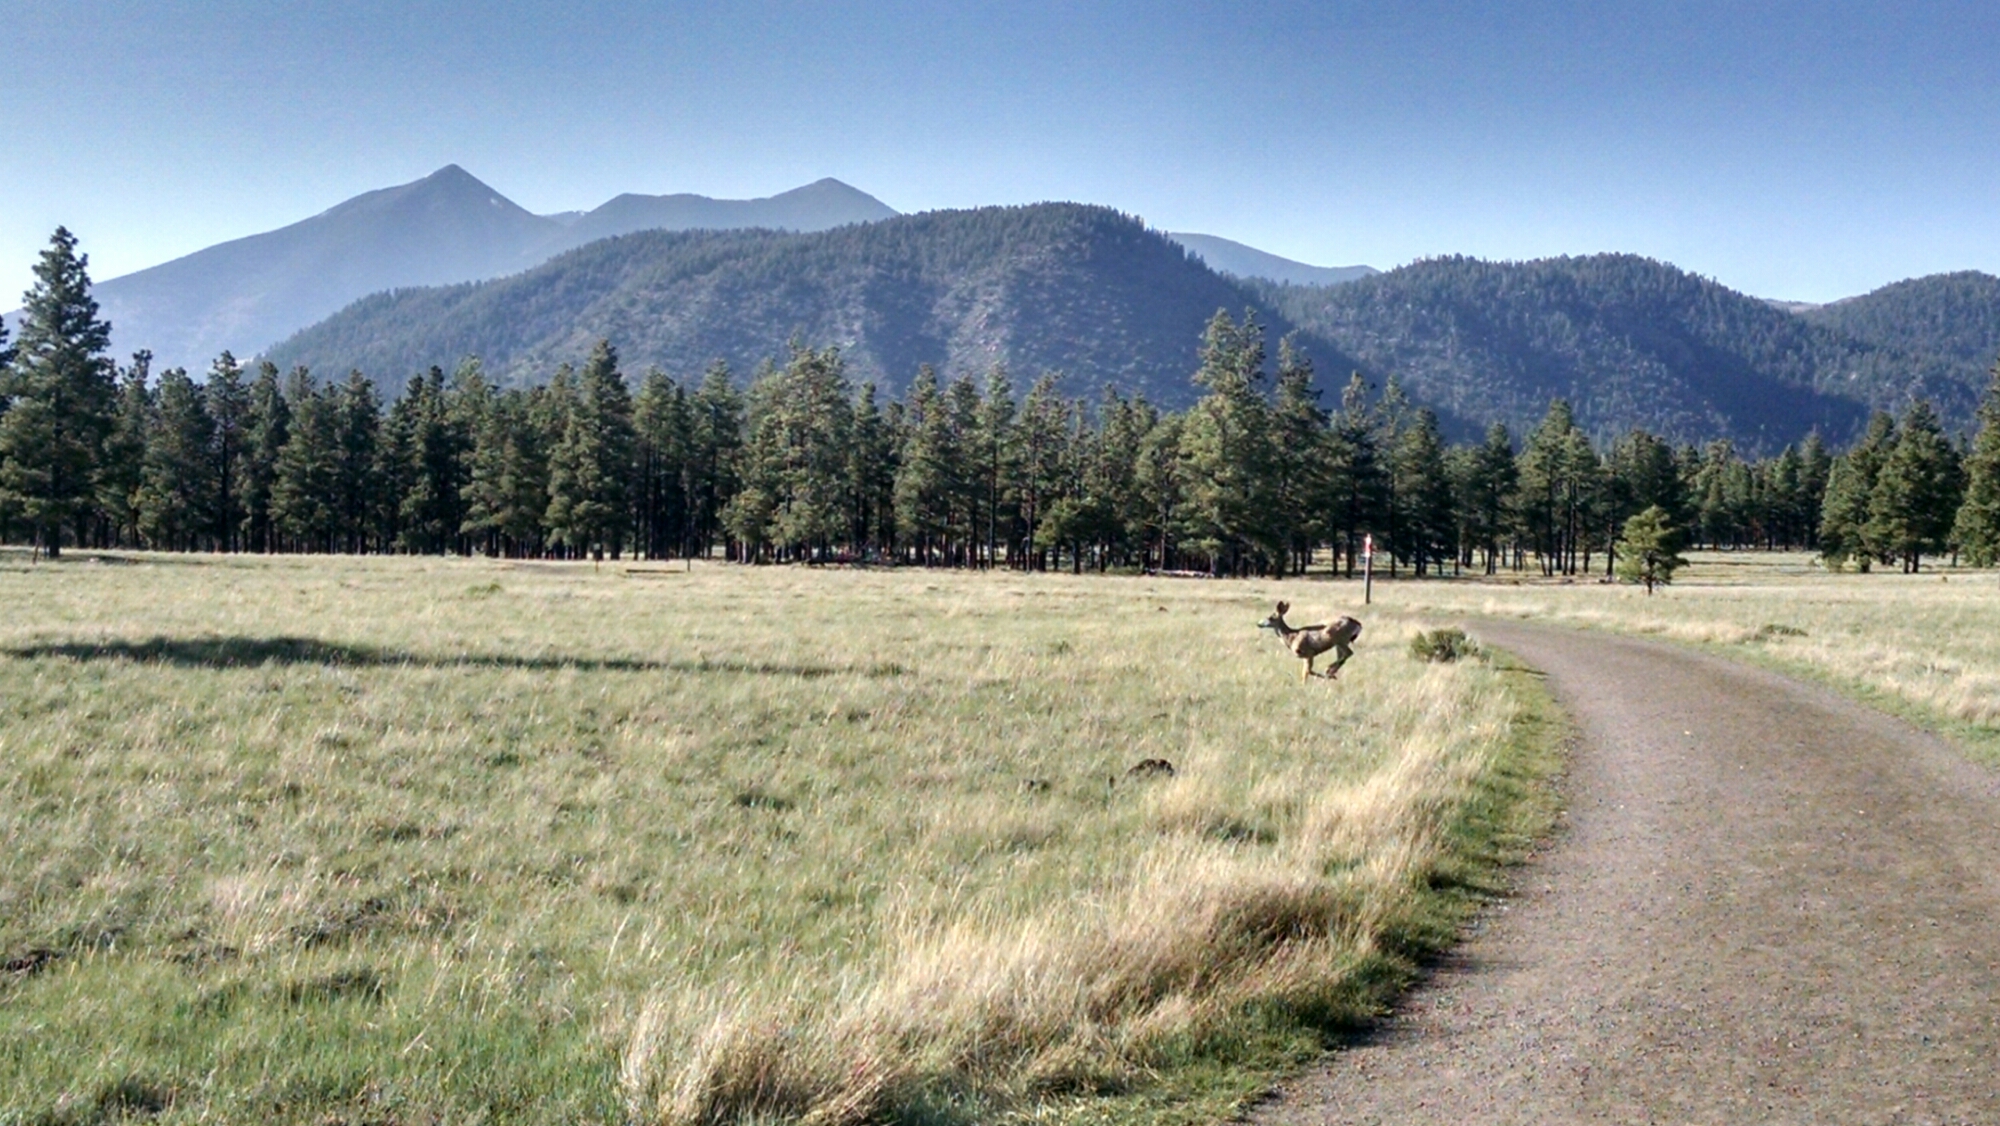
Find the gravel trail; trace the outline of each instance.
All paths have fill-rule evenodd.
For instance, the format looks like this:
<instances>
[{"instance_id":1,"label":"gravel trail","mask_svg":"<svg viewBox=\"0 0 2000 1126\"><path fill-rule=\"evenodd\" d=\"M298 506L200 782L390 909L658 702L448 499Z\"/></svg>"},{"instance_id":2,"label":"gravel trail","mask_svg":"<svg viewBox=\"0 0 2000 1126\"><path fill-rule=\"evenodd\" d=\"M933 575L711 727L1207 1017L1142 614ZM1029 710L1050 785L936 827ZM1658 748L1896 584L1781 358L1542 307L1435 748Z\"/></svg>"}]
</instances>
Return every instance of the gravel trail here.
<instances>
[{"instance_id":1,"label":"gravel trail","mask_svg":"<svg viewBox=\"0 0 2000 1126\"><path fill-rule=\"evenodd\" d=\"M2000 778L1904 723L1780 675L1658 643L1509 622L1480 622L1472 632L1540 670L1580 730L1560 838L1519 877L1521 886L1382 1028L1250 1112L1258 1124L1750 1123L2000 1124Z\"/></svg>"}]
</instances>

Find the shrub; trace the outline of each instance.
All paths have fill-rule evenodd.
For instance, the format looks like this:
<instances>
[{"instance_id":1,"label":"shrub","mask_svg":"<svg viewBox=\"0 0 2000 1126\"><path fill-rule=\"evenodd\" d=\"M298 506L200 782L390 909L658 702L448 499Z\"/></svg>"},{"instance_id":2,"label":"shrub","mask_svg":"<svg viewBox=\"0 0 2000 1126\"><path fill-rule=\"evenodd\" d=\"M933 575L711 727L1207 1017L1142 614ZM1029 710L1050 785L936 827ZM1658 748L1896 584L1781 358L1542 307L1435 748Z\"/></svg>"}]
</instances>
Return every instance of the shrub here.
<instances>
[{"instance_id":1,"label":"shrub","mask_svg":"<svg viewBox=\"0 0 2000 1126\"><path fill-rule=\"evenodd\" d=\"M1420 633L1412 639L1410 651L1413 658L1430 663L1449 663L1464 658L1477 658L1483 656L1483 649L1460 628L1441 628Z\"/></svg>"}]
</instances>

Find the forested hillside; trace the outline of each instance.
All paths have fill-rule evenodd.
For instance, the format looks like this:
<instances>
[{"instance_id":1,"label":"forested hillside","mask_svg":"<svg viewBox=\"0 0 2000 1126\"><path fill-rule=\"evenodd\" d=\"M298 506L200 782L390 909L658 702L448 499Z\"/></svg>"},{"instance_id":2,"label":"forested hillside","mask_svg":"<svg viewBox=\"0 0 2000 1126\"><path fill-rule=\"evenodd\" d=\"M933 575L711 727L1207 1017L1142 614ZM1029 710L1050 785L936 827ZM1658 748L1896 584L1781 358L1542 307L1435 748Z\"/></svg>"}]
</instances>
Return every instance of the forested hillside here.
<instances>
[{"instance_id":1,"label":"forested hillside","mask_svg":"<svg viewBox=\"0 0 2000 1126\"><path fill-rule=\"evenodd\" d=\"M926 362L949 378L1002 365L1027 378L1059 371L1064 392L1096 399L1107 386L1174 408L1190 400L1186 378L1201 327L1217 308L1251 309L1275 337L1292 331L1328 384L1358 370L1379 388L1394 375L1414 399L1437 410L1449 434L1468 438L1494 420L1525 431L1560 397L1574 404L1580 427L1602 442L1638 426L1678 443L1727 438L1748 452L1771 453L1816 431L1836 446L1855 438L1870 409L1897 410L1919 396L1935 402L1948 431L1968 430L1991 355L1978 331L1895 329L1926 322L1891 309L1866 319L1880 294L1851 303L1854 328L1792 313L1658 261L1620 254L1503 264L1460 257L1429 260L1338 286L1297 286L1218 275L1163 234L1107 208L1050 204L914 215L818 233L740 232L643 233L587 245L524 274L476 285L394 292L367 298L272 350L275 363L332 372L360 369L392 390L412 373L477 355L502 383L532 385L609 338L634 365L688 375L721 358L740 372L784 355L791 339L839 346L851 374L896 394ZM1934 319L1962 327L1980 306L1974 290Z\"/></svg>"},{"instance_id":2,"label":"forested hillside","mask_svg":"<svg viewBox=\"0 0 2000 1126\"><path fill-rule=\"evenodd\" d=\"M1677 447L1639 429L1596 445L1557 398L1521 442L1499 423L1476 444L1450 445L1436 413L1409 401L1392 379L1376 395L1357 373L1330 410L1320 404L1311 363L1285 340L1271 361L1263 328L1218 311L1204 324L1186 410L1164 410L1142 397L1068 398L1046 372L1024 394L1001 368L940 381L926 365L894 401L850 377L842 350L797 343L742 388L720 363L695 380L652 369L631 387L615 346L599 339L579 370L564 363L546 383L496 390L475 360L411 380L390 404L360 370L335 383L264 361L250 374L225 352L199 384L177 367L154 378L143 353L118 372L75 238L60 228L42 256L15 347L0 333L0 542L19 537L56 556L66 544L203 550L475 552L510 555L710 556L718 545L733 560L866 559L932 565L1204 570L1213 575L1304 572L1326 551L1348 572L1371 537L1393 572L1523 568L1530 553L1545 574L1590 572L1624 541L1670 572L1674 541L1685 535L1714 545L1816 545L1830 562L1920 564L1947 550L1981 566L2000 560L2000 364L1969 450L1951 443L1928 402L1871 417L1864 439L1836 458L1817 434L1770 457L1748 460L1726 440Z\"/></svg>"},{"instance_id":3,"label":"forested hillside","mask_svg":"<svg viewBox=\"0 0 2000 1126\"><path fill-rule=\"evenodd\" d=\"M675 374L700 372L717 358L746 373L767 359L783 359L789 339L838 346L849 374L896 394L928 362L947 379L1003 366L1028 378L1059 371L1062 391L1096 400L1107 385L1171 406L1185 404L1202 329L1217 309L1253 307L1275 336L1291 327L1240 285L1209 270L1168 237L1108 208L1066 204L933 212L811 234L768 232L647 232L594 243L519 275L481 284L386 293L364 300L278 346L268 356L283 369L302 364L327 373L360 369L393 389L412 373L477 355L502 384L540 383L561 363L579 360L599 338L612 340L634 369L656 366ZM1335 349L1307 344L1320 371L1340 380L1354 364Z\"/></svg>"},{"instance_id":4,"label":"forested hillside","mask_svg":"<svg viewBox=\"0 0 2000 1126\"><path fill-rule=\"evenodd\" d=\"M1803 310L1798 315L1812 323L1879 346L1926 358L1921 372L1933 382L1918 387L1918 393L1946 402L1963 402L1980 391L1987 370L2000 353L2000 278L1977 271L1962 271L1907 280L1888 285L1861 296Z\"/></svg>"},{"instance_id":5,"label":"forested hillside","mask_svg":"<svg viewBox=\"0 0 2000 1126\"><path fill-rule=\"evenodd\" d=\"M1681 442L1727 436L1750 449L1771 450L1815 428L1838 445L1853 436L1868 407L1893 410L1918 395L1933 398L1952 428L1970 426L1981 380L1964 378L1951 364L1907 352L1894 339L1867 340L1809 320L1663 263L1628 254L1503 263L1456 257L1426 260L1344 286L1328 288L1265 286L1261 291L1292 321L1354 355L1371 369L1398 372L1415 397L1466 417L1526 425L1557 396L1574 402L1581 425L1600 440L1637 425Z\"/></svg>"}]
</instances>

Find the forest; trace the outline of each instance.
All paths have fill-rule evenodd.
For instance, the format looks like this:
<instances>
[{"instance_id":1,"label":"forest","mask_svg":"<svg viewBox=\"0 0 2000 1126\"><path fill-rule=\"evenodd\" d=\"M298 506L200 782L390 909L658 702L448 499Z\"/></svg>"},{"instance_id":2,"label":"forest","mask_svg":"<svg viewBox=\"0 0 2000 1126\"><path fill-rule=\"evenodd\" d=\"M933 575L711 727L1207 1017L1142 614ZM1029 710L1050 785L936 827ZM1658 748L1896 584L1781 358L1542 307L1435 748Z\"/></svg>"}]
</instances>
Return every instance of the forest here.
<instances>
[{"instance_id":1,"label":"forest","mask_svg":"<svg viewBox=\"0 0 2000 1126\"><path fill-rule=\"evenodd\" d=\"M1042 372L1022 390L1004 366L947 379L921 366L898 398L851 378L841 350L798 341L739 380L726 363L678 375L652 367L629 380L613 342L600 338L580 364L561 363L539 384L500 386L475 358L407 380L391 400L360 370L338 380L220 355L200 381L178 368L154 374L146 352L115 364L74 236L59 229L37 265L16 341L0 340L0 537L57 557L65 547L205 551L460 554L545 558L637 558L1167 572L1286 576L1321 567L1352 574L1371 536L1378 570L1426 575L1535 570L1545 575L1610 574L1625 522L1653 508L1682 542L1720 548L1811 548L1835 565L1919 567L1926 556L1986 566L2000 560L2000 365L1977 411L1977 432L1956 442L1926 400L1871 417L1860 440L1838 454L1816 432L1770 456L1744 457L1728 440L1679 445L1639 428L1595 442L1562 397L1519 437L1497 421L1476 442L1450 443L1435 411L1414 402L1397 380L1350 376L1336 403L1322 403L1311 358L1289 334L1271 357L1257 311L1217 311L1205 326L1187 408L1173 411L1109 388L1095 401L1064 395L1060 372Z\"/></svg>"}]
</instances>

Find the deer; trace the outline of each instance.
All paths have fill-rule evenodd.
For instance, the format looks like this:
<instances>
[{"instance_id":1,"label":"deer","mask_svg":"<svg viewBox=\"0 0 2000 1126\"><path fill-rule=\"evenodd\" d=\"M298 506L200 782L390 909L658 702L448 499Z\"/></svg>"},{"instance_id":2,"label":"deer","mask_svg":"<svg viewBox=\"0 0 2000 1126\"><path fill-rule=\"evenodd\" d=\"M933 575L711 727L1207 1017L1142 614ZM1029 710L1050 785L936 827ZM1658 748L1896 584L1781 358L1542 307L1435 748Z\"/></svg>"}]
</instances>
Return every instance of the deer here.
<instances>
[{"instance_id":1,"label":"deer","mask_svg":"<svg viewBox=\"0 0 2000 1126\"><path fill-rule=\"evenodd\" d=\"M1259 629L1271 629L1294 655L1303 660L1302 682L1318 674L1329 680L1336 679L1339 670L1352 655L1351 644L1358 638L1363 624L1352 617L1342 616L1331 624L1296 627L1289 626L1283 618L1290 608L1289 602L1279 601L1276 605L1276 612L1259 625ZM1318 657L1330 650L1337 652L1337 659L1324 674L1315 672L1314 663Z\"/></svg>"}]
</instances>

